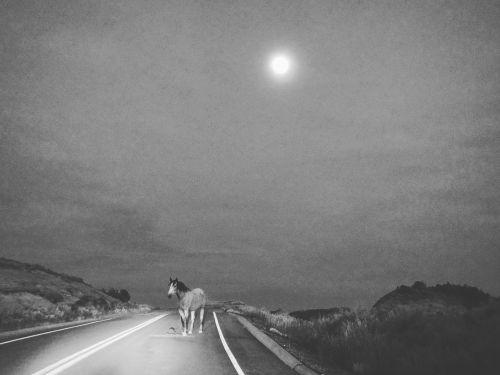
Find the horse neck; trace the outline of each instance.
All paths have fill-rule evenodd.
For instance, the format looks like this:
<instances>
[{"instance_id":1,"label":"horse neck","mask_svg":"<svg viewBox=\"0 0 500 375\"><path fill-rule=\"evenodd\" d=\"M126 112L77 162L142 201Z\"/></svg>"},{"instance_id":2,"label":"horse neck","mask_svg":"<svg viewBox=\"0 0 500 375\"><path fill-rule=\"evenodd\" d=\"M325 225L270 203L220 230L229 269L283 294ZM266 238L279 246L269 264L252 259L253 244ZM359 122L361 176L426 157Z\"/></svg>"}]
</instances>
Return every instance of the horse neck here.
<instances>
[{"instance_id":1,"label":"horse neck","mask_svg":"<svg viewBox=\"0 0 500 375\"><path fill-rule=\"evenodd\" d=\"M179 289L176 293L177 296L180 301L188 292L189 291L179 291Z\"/></svg>"},{"instance_id":2,"label":"horse neck","mask_svg":"<svg viewBox=\"0 0 500 375\"><path fill-rule=\"evenodd\" d=\"M179 300L183 298L187 292L188 293L190 290L190 288L180 281L179 281L177 285L177 289L176 294Z\"/></svg>"}]
</instances>

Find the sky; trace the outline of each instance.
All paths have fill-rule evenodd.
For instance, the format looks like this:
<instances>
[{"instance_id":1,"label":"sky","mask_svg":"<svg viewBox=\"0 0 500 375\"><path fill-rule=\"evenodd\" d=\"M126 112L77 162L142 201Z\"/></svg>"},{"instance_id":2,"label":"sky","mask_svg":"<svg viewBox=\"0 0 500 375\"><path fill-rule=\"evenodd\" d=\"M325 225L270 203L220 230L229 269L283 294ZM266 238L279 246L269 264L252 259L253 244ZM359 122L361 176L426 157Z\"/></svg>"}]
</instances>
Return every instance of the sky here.
<instances>
[{"instance_id":1,"label":"sky","mask_svg":"<svg viewBox=\"0 0 500 375\"><path fill-rule=\"evenodd\" d=\"M0 0L0 256L43 265L58 271L79 276L95 286L126 288L134 300L161 306L175 306L166 296L169 276L177 277L191 287L202 287L211 299L233 299L268 308L296 309L339 306L369 306L397 286L421 280L430 285L446 282L476 286L491 294L500 296L500 180L500 2L491 0L345 1L219 1L132 1ZM294 69L284 80L270 74L269 57L278 52L287 53Z\"/></svg>"}]
</instances>

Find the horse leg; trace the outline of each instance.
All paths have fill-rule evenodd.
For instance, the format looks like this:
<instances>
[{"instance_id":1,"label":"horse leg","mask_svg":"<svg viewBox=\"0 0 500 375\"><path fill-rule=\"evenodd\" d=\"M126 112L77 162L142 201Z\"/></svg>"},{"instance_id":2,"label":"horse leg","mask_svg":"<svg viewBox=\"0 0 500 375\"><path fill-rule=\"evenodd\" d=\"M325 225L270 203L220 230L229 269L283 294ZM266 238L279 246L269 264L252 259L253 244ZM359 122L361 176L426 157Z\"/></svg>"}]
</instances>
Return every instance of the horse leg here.
<instances>
[{"instance_id":1,"label":"horse leg","mask_svg":"<svg viewBox=\"0 0 500 375\"><path fill-rule=\"evenodd\" d=\"M203 332L203 328L204 312L204 307L201 307L200 312L199 318L200 320L199 333L201 334Z\"/></svg>"},{"instance_id":2,"label":"horse leg","mask_svg":"<svg viewBox=\"0 0 500 375\"><path fill-rule=\"evenodd\" d=\"M185 335L186 326L187 326L186 316L184 314L184 310L180 308L178 310L181 318L182 330L182 334Z\"/></svg>"},{"instance_id":3,"label":"horse leg","mask_svg":"<svg viewBox=\"0 0 500 375\"><path fill-rule=\"evenodd\" d=\"M189 334L192 334L193 333L193 329L195 317L195 310L192 310L191 313L190 319Z\"/></svg>"},{"instance_id":4,"label":"horse leg","mask_svg":"<svg viewBox=\"0 0 500 375\"><path fill-rule=\"evenodd\" d=\"M182 335L185 336L187 335L187 330L189 322L188 320L189 318L189 313L188 309L184 309L185 324L184 327Z\"/></svg>"}]
</instances>

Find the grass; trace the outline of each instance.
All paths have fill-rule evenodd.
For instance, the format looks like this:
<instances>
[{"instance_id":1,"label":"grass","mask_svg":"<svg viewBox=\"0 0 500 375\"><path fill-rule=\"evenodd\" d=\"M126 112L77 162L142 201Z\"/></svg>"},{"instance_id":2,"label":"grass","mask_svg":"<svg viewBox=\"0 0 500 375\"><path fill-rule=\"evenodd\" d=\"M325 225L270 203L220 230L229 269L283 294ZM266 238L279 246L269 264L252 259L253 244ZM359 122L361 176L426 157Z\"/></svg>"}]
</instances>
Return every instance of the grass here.
<instances>
[{"instance_id":1,"label":"grass","mask_svg":"<svg viewBox=\"0 0 500 375\"><path fill-rule=\"evenodd\" d=\"M42 266L18 262L0 257L0 331L7 331L47 324L102 317L110 314L134 312L143 312L150 310L149 306L121 301L86 283L80 278L58 273Z\"/></svg>"},{"instance_id":2,"label":"grass","mask_svg":"<svg viewBox=\"0 0 500 375\"><path fill-rule=\"evenodd\" d=\"M484 307L470 310L465 313L429 315L421 311L399 310L383 318L365 311L346 312L309 321L294 318L286 314L273 314L266 310L248 306L239 306L238 311L267 329L274 328L286 335L290 341L307 351L313 352L322 363L333 366L338 366L353 373L372 375L394 375L398 374L417 375L433 374L433 375L482 373L481 374L500 374L500 302L496 301Z\"/></svg>"},{"instance_id":3,"label":"grass","mask_svg":"<svg viewBox=\"0 0 500 375\"><path fill-rule=\"evenodd\" d=\"M0 294L0 331L7 331L20 329L50 323L56 323L81 320L86 319L95 319L109 314L136 313L143 313L151 311L151 307L143 304L125 303L107 303L102 299L85 296L79 299L76 303L58 302L52 301L39 295L35 295L27 292L18 293Z\"/></svg>"}]
</instances>

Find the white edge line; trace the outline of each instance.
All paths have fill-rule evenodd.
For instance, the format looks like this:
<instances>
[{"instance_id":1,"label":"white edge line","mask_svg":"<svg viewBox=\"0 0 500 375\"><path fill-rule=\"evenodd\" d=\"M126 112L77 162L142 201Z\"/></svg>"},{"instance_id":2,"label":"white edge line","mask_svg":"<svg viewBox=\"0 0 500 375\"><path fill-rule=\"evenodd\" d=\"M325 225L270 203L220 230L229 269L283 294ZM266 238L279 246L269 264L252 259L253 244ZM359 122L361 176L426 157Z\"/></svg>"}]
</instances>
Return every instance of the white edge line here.
<instances>
[{"instance_id":1,"label":"white edge line","mask_svg":"<svg viewBox=\"0 0 500 375\"><path fill-rule=\"evenodd\" d=\"M168 315L169 314L163 314L161 315L149 320L129 329L114 335L67 357L32 374L33 375L53 375L57 374L94 353L115 342L127 336L132 333L145 327Z\"/></svg>"},{"instance_id":2,"label":"white edge line","mask_svg":"<svg viewBox=\"0 0 500 375\"><path fill-rule=\"evenodd\" d=\"M239 365L236 359L230 349L223 335L215 312L213 312L214 317L216 325L221 341L226 352L234 367L239 375L245 375L243 371Z\"/></svg>"},{"instance_id":3,"label":"white edge line","mask_svg":"<svg viewBox=\"0 0 500 375\"><path fill-rule=\"evenodd\" d=\"M53 364L48 366L43 369L36 372L35 374L42 374L46 373L51 370L56 368L61 365L80 355L97 347L107 342L124 334L129 332L138 327L142 327L145 322L144 322L139 325L118 333L93 345L71 355Z\"/></svg>"},{"instance_id":4,"label":"white edge line","mask_svg":"<svg viewBox=\"0 0 500 375\"><path fill-rule=\"evenodd\" d=\"M115 318L109 318L101 320L85 323L77 325L59 329L54 330L41 333L22 337L2 342L0 342L0 345L2 345L10 343L27 339L39 336L50 334L56 332L72 329L88 325L95 324L107 321L114 319Z\"/></svg>"},{"instance_id":5,"label":"white edge line","mask_svg":"<svg viewBox=\"0 0 500 375\"><path fill-rule=\"evenodd\" d=\"M156 317L124 331L114 335L91 346L86 348L55 363L45 368L34 373L33 375L51 374L56 374L67 368L90 355L101 349L122 338L138 330L143 328L148 325L151 324L167 315L166 314ZM71 365L67 365L70 361Z\"/></svg>"}]
</instances>

